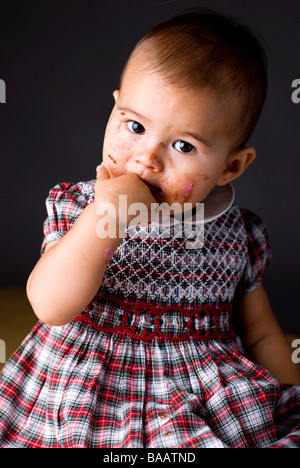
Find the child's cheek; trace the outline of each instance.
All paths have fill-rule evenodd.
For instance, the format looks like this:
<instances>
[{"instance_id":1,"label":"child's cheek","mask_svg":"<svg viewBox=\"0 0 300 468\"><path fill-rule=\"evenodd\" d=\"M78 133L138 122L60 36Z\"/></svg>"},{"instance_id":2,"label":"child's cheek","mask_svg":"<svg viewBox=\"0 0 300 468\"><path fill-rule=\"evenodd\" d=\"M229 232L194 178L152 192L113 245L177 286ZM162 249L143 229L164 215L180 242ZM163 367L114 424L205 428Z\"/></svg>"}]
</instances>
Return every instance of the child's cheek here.
<instances>
[{"instance_id":1,"label":"child's cheek","mask_svg":"<svg viewBox=\"0 0 300 468\"><path fill-rule=\"evenodd\" d=\"M165 192L165 201L171 204L171 203L175 202L180 203L185 203L189 202L193 192L194 186L194 181L187 179L181 180L183 179L168 179L167 183L167 189Z\"/></svg>"},{"instance_id":2,"label":"child's cheek","mask_svg":"<svg viewBox=\"0 0 300 468\"><path fill-rule=\"evenodd\" d=\"M182 186L181 195L181 203L188 203L190 200L192 196L193 190L195 185L193 181L185 181Z\"/></svg>"},{"instance_id":3,"label":"child's cheek","mask_svg":"<svg viewBox=\"0 0 300 468\"><path fill-rule=\"evenodd\" d=\"M180 193L181 197L181 203L186 203L190 202L195 192L199 188L199 184L200 182L201 186L209 181L210 177L209 175L204 173L201 173L197 175L196 180L195 178L191 179L192 178L187 177L177 185L181 187ZM177 194L177 199L180 198ZM177 193L178 195L178 191L177 189Z\"/></svg>"},{"instance_id":4,"label":"child's cheek","mask_svg":"<svg viewBox=\"0 0 300 468\"><path fill-rule=\"evenodd\" d=\"M111 154L107 154L107 162L106 167L107 167L110 174L110 177L113 178L118 176L121 175L119 170L117 160Z\"/></svg>"},{"instance_id":5,"label":"child's cheek","mask_svg":"<svg viewBox=\"0 0 300 468\"><path fill-rule=\"evenodd\" d=\"M194 184L193 182L188 182L188 183L184 185L183 190L183 195L185 196L189 196L193 190Z\"/></svg>"},{"instance_id":6,"label":"child's cheek","mask_svg":"<svg viewBox=\"0 0 300 468\"><path fill-rule=\"evenodd\" d=\"M130 149L129 145L125 144L122 142L115 139L110 139L109 141L107 140L104 146L103 159L105 165L110 173L111 177L116 177L124 174L126 171L125 169L127 161L130 157Z\"/></svg>"},{"instance_id":7,"label":"child's cheek","mask_svg":"<svg viewBox=\"0 0 300 468\"><path fill-rule=\"evenodd\" d=\"M196 181L194 180L189 181L185 183L184 192L186 194L190 194L193 190L196 185L196 183L201 183L209 181L210 177L210 175L205 173L199 173L196 177Z\"/></svg>"}]
</instances>

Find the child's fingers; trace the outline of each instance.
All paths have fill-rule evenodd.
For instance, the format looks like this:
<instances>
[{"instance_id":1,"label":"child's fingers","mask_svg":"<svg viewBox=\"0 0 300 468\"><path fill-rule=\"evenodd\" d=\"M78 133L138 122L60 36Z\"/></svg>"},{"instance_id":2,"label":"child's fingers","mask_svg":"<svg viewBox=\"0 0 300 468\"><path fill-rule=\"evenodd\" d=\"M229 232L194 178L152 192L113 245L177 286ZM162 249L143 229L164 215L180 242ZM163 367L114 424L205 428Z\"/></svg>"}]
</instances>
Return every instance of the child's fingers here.
<instances>
[{"instance_id":1,"label":"child's fingers","mask_svg":"<svg viewBox=\"0 0 300 468\"><path fill-rule=\"evenodd\" d=\"M110 177L109 173L105 166L102 164L97 166L96 171L97 181L99 180L103 180L111 178Z\"/></svg>"}]
</instances>

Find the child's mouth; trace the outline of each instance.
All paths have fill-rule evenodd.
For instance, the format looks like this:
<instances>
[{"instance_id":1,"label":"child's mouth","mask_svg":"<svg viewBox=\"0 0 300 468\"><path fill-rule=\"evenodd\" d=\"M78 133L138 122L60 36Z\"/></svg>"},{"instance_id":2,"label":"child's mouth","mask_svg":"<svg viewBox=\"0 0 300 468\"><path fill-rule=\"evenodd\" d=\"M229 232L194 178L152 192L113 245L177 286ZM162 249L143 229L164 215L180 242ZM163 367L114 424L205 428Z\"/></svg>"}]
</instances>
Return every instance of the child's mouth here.
<instances>
[{"instance_id":1,"label":"child's mouth","mask_svg":"<svg viewBox=\"0 0 300 468\"><path fill-rule=\"evenodd\" d=\"M144 182L149 188L152 194L155 198L162 198L163 196L163 192L161 188L157 186L151 184L145 181Z\"/></svg>"}]
</instances>

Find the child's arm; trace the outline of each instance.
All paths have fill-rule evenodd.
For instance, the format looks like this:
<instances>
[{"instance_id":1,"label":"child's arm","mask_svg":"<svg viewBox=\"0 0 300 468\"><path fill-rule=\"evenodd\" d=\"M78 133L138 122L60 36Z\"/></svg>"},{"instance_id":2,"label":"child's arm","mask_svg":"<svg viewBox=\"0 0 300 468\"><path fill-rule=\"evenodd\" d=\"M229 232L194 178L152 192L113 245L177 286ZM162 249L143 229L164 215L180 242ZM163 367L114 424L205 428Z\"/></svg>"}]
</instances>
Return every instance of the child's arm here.
<instances>
[{"instance_id":1,"label":"child's arm","mask_svg":"<svg viewBox=\"0 0 300 468\"><path fill-rule=\"evenodd\" d=\"M247 353L252 360L268 370L275 376L280 383L287 383L300 385L300 373L297 365L292 362L291 355L291 349L272 311L269 300L264 288L261 285L241 299L236 305L236 310L237 330Z\"/></svg>"},{"instance_id":2,"label":"child's arm","mask_svg":"<svg viewBox=\"0 0 300 468\"><path fill-rule=\"evenodd\" d=\"M119 194L127 194L128 204L138 200L148 205L155 200L146 184L139 179L137 175L131 174L111 179L108 172L103 165L97 173L97 180L95 188L95 202L87 205L72 228L60 240L49 243L44 254L37 263L28 280L27 287L27 294L34 311L39 319L51 325L63 325L73 320L90 302L97 292L101 284L108 262L118 247L122 239L118 234L119 215ZM97 212L97 207L99 202L109 203L115 207L117 219L112 215L112 222L117 224L117 238L99 238L96 231L97 225L101 217Z\"/></svg>"}]
</instances>

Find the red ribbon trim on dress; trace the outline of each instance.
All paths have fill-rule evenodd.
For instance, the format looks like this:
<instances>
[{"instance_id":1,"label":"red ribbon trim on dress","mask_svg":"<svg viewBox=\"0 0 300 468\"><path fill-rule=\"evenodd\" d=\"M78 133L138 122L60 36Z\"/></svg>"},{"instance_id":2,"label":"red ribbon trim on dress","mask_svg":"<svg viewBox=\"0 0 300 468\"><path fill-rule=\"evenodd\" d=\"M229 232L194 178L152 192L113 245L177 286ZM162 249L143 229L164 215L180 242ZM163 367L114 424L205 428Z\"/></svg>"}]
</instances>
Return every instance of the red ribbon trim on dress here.
<instances>
[{"instance_id":1,"label":"red ribbon trim on dress","mask_svg":"<svg viewBox=\"0 0 300 468\"><path fill-rule=\"evenodd\" d=\"M146 342L152 341L156 336L161 339L177 343L192 337L196 339L208 341L215 339L231 339L236 335L232 329L228 332L223 332L218 329L218 319L220 314L224 311L232 312L232 304L204 304L199 306L190 313L184 306L176 305L169 305L159 308L152 303L127 299L129 300L125 301L112 295L101 293L99 297L110 301L119 305L126 313L122 318L122 324L114 326L102 325L97 324L91 317L89 313L90 307L86 309L84 313L77 317L75 321L87 323L95 329L101 331L112 333L123 332L133 338ZM162 332L159 327L159 318L170 310L177 310L190 319L187 325L188 330L180 336L170 336ZM154 331L150 332L146 329L139 333L136 332L136 327L125 324L129 319L129 314L134 310L134 315L140 315L141 311L146 309L147 314L157 316L153 323L156 327ZM193 324L192 319L200 315L203 319L203 311L213 316L212 322L213 330L193 330Z\"/></svg>"}]
</instances>

